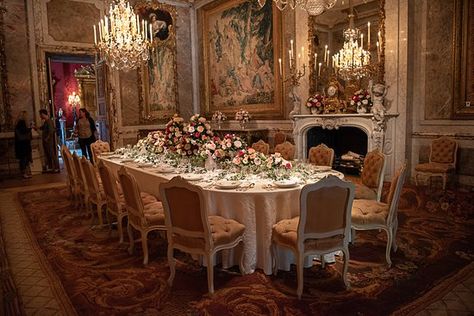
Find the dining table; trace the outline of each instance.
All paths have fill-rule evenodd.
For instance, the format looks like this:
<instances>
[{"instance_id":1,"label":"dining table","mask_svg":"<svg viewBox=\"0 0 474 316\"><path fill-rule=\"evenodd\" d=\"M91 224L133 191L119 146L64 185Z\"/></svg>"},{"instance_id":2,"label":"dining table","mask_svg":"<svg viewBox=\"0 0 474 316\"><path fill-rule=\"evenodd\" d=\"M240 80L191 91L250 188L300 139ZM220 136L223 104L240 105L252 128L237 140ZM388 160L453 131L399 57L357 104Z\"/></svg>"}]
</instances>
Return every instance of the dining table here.
<instances>
[{"instance_id":1,"label":"dining table","mask_svg":"<svg viewBox=\"0 0 474 316\"><path fill-rule=\"evenodd\" d=\"M115 156L102 156L98 157L117 175L117 172L123 165L136 180L141 191L154 195L157 199L161 200L159 189L161 183L165 183L174 177L179 176L202 188L206 206L209 215L217 215L233 219L246 226L243 243L233 250L224 250L214 262L221 262L225 269L238 263L243 253L243 274L253 273L256 269L262 269L265 274L269 275L273 272L272 235L272 226L281 220L299 216L299 209L300 193L303 186L309 183L314 183L327 176L333 175L342 179L344 175L337 171L327 168L316 169L314 176L309 179L289 181L277 181L258 177L258 175L251 175L245 179L237 181L223 180L214 180L222 177L223 170L217 170L200 173L188 172L167 166L160 166L138 163L130 159L125 159ZM290 251L278 247L277 262L278 269L288 271L295 259ZM305 266L312 266L312 258L307 257L305 261Z\"/></svg>"}]
</instances>

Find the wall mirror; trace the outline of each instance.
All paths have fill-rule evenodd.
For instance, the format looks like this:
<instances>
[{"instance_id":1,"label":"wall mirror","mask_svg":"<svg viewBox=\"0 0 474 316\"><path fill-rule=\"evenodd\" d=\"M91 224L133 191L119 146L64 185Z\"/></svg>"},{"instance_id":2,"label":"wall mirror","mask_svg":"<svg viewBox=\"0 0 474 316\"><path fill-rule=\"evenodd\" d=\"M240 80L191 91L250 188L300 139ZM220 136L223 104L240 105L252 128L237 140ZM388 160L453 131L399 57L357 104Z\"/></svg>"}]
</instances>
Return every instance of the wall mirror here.
<instances>
[{"instance_id":1,"label":"wall mirror","mask_svg":"<svg viewBox=\"0 0 474 316\"><path fill-rule=\"evenodd\" d=\"M384 83L384 31L385 13L384 8L385 0L340 0L333 8L317 16L310 16L308 20L309 26L308 36L309 54L309 76L310 80L309 93L313 95L318 92L327 96L328 92L332 95L337 94L337 99L349 102L355 92L362 88L367 89L370 78L375 83ZM370 53L370 73L362 78L354 79L345 79L336 74L332 56L344 47L344 30L349 27L349 15L352 7L354 26L359 29L362 36L359 40L359 45L362 41L363 48ZM370 24L370 35L369 32L369 22Z\"/></svg>"}]
</instances>

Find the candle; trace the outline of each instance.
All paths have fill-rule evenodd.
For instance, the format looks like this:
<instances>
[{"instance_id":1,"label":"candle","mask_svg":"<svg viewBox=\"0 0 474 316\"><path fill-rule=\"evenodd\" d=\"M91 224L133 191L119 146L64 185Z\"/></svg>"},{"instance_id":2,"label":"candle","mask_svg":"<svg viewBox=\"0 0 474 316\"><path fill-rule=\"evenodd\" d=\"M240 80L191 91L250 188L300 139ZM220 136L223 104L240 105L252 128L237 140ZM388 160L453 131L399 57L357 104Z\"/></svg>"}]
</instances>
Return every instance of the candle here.
<instances>
[{"instance_id":1,"label":"candle","mask_svg":"<svg viewBox=\"0 0 474 316\"><path fill-rule=\"evenodd\" d=\"M329 67L330 54L330 50L327 50L327 55L326 66Z\"/></svg>"},{"instance_id":2,"label":"candle","mask_svg":"<svg viewBox=\"0 0 474 316\"><path fill-rule=\"evenodd\" d=\"M317 53L315 53L314 56L314 69L316 72L317 68Z\"/></svg>"},{"instance_id":3,"label":"candle","mask_svg":"<svg viewBox=\"0 0 474 316\"><path fill-rule=\"evenodd\" d=\"M99 21L98 27L99 31L99 39L101 42L102 38L102 21Z\"/></svg>"},{"instance_id":4,"label":"candle","mask_svg":"<svg viewBox=\"0 0 474 316\"><path fill-rule=\"evenodd\" d=\"M94 37L94 44L97 45L97 40L96 27L97 26L93 25Z\"/></svg>"},{"instance_id":5,"label":"candle","mask_svg":"<svg viewBox=\"0 0 474 316\"><path fill-rule=\"evenodd\" d=\"M291 69L292 63L292 53L290 48L289 53L289 65Z\"/></svg>"},{"instance_id":6,"label":"candle","mask_svg":"<svg viewBox=\"0 0 474 316\"><path fill-rule=\"evenodd\" d=\"M378 41L376 42L377 50L377 59L379 63L380 61L380 46Z\"/></svg>"},{"instance_id":7,"label":"candle","mask_svg":"<svg viewBox=\"0 0 474 316\"><path fill-rule=\"evenodd\" d=\"M367 25L368 25L368 37L367 42L368 40L368 46L370 50L370 25L371 25L369 21Z\"/></svg>"},{"instance_id":8,"label":"candle","mask_svg":"<svg viewBox=\"0 0 474 316\"><path fill-rule=\"evenodd\" d=\"M324 56L324 62L326 62L327 58L327 53L328 45L325 45Z\"/></svg>"},{"instance_id":9,"label":"candle","mask_svg":"<svg viewBox=\"0 0 474 316\"><path fill-rule=\"evenodd\" d=\"M322 75L321 74L321 68L322 64L320 61L318 71L318 76Z\"/></svg>"},{"instance_id":10,"label":"candle","mask_svg":"<svg viewBox=\"0 0 474 316\"><path fill-rule=\"evenodd\" d=\"M290 59L291 58L293 57L294 49L294 45L293 47L294 43L292 38L290 41L290 49L291 55Z\"/></svg>"},{"instance_id":11,"label":"candle","mask_svg":"<svg viewBox=\"0 0 474 316\"><path fill-rule=\"evenodd\" d=\"M153 40L152 36L153 37L152 29L152 25L150 22L149 27L149 32L150 42L154 41Z\"/></svg>"},{"instance_id":12,"label":"candle","mask_svg":"<svg viewBox=\"0 0 474 316\"><path fill-rule=\"evenodd\" d=\"M363 49L363 35L364 35L362 32L360 37L361 39L361 43L360 46L361 44L361 49Z\"/></svg>"},{"instance_id":13,"label":"candle","mask_svg":"<svg viewBox=\"0 0 474 316\"><path fill-rule=\"evenodd\" d=\"M282 62L281 58L278 59L279 65L279 69L280 77L282 77Z\"/></svg>"}]
</instances>

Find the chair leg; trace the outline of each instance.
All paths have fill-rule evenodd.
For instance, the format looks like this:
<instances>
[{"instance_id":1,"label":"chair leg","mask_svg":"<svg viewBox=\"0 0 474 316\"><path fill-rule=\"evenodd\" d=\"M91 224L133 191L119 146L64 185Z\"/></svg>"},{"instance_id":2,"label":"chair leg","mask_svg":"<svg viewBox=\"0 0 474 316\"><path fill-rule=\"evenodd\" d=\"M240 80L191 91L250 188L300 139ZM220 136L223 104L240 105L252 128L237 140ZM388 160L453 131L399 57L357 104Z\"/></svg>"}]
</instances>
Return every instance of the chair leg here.
<instances>
[{"instance_id":1,"label":"chair leg","mask_svg":"<svg viewBox=\"0 0 474 316\"><path fill-rule=\"evenodd\" d=\"M388 228L389 229L386 229L387 234L387 238L386 255L386 260L389 268L391 267L392 261L391 263L390 253L393 240L393 236L392 229Z\"/></svg>"},{"instance_id":2,"label":"chair leg","mask_svg":"<svg viewBox=\"0 0 474 316\"><path fill-rule=\"evenodd\" d=\"M102 204L98 201L96 205L97 209L98 220L99 222L99 226L102 226L103 224L102 208Z\"/></svg>"},{"instance_id":3,"label":"chair leg","mask_svg":"<svg viewBox=\"0 0 474 316\"><path fill-rule=\"evenodd\" d=\"M174 248L173 248L172 244L168 244L168 248L167 252L168 262L170 269L170 275L168 279L168 285L171 287L173 283L175 275L175 262L174 258L173 253Z\"/></svg>"},{"instance_id":4,"label":"chair leg","mask_svg":"<svg viewBox=\"0 0 474 316\"><path fill-rule=\"evenodd\" d=\"M348 289L350 288L350 284L347 278L347 274L349 259L349 251L347 247L346 247L342 249L342 251L344 255L344 262L342 274L343 279L346 289Z\"/></svg>"},{"instance_id":5,"label":"chair leg","mask_svg":"<svg viewBox=\"0 0 474 316\"><path fill-rule=\"evenodd\" d=\"M326 263L325 259L325 255L320 255L321 266L324 270L325 269Z\"/></svg>"},{"instance_id":6,"label":"chair leg","mask_svg":"<svg viewBox=\"0 0 474 316\"><path fill-rule=\"evenodd\" d=\"M143 264L146 265L148 264L148 258L149 256L148 251L147 238L148 232L145 232L141 231L141 240L143 251L144 257Z\"/></svg>"},{"instance_id":7,"label":"chair leg","mask_svg":"<svg viewBox=\"0 0 474 316\"><path fill-rule=\"evenodd\" d=\"M127 230L129 238L129 241L130 243L128 251L130 255L132 255L134 251L134 242L135 244L132 228L130 224L127 225Z\"/></svg>"},{"instance_id":8,"label":"chair leg","mask_svg":"<svg viewBox=\"0 0 474 316\"><path fill-rule=\"evenodd\" d=\"M213 257L212 253L209 253L207 256L207 272L208 286L208 290L210 294L212 294L214 293L214 289L213 278L214 278L213 271L214 266L213 261Z\"/></svg>"},{"instance_id":9,"label":"chair leg","mask_svg":"<svg viewBox=\"0 0 474 316\"><path fill-rule=\"evenodd\" d=\"M245 274L244 261L244 254L245 256L243 244L242 242L242 250L239 263L239 267L241 275L244 275Z\"/></svg>"},{"instance_id":10,"label":"chair leg","mask_svg":"<svg viewBox=\"0 0 474 316\"><path fill-rule=\"evenodd\" d=\"M302 299L301 298L303 291L304 280L303 259L303 254L298 253L297 264L297 293L298 299Z\"/></svg>"},{"instance_id":11,"label":"chair leg","mask_svg":"<svg viewBox=\"0 0 474 316\"><path fill-rule=\"evenodd\" d=\"M123 243L123 217L119 215L117 218L117 224L119 236L119 243Z\"/></svg>"},{"instance_id":12,"label":"chair leg","mask_svg":"<svg viewBox=\"0 0 474 316\"><path fill-rule=\"evenodd\" d=\"M392 230L393 232L392 247L394 252L396 252L398 248L398 246L396 242L396 239L398 227L398 221L399 220L395 219Z\"/></svg>"}]
</instances>

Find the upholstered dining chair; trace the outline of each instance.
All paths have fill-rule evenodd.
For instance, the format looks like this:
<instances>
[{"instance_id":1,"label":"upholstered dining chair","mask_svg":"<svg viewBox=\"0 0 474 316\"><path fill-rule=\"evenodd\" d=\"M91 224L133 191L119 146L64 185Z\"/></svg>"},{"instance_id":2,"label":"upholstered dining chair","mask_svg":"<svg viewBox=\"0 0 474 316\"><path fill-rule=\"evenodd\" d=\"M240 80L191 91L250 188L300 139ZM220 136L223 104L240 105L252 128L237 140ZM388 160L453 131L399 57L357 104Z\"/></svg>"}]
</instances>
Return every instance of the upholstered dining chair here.
<instances>
[{"instance_id":1,"label":"upholstered dining chair","mask_svg":"<svg viewBox=\"0 0 474 316\"><path fill-rule=\"evenodd\" d=\"M443 189L445 191L448 174L455 171L456 166L458 143L454 139L447 137L441 137L432 141L429 159L429 163L422 163L415 166L415 180L417 187L419 182L419 176L432 177L441 177L443 182Z\"/></svg>"},{"instance_id":2,"label":"upholstered dining chair","mask_svg":"<svg viewBox=\"0 0 474 316\"><path fill-rule=\"evenodd\" d=\"M383 183L385 164L385 155L377 149L375 149L367 154L364 160L364 165L363 169L361 173L361 183L355 183L355 199L363 199L380 201L382 193Z\"/></svg>"},{"instance_id":3,"label":"upholstered dining chair","mask_svg":"<svg viewBox=\"0 0 474 316\"><path fill-rule=\"evenodd\" d=\"M270 148L269 144L264 141L261 139L255 143L252 144L252 148L256 151L264 154L267 155L269 154L269 148Z\"/></svg>"},{"instance_id":4,"label":"upholstered dining chair","mask_svg":"<svg viewBox=\"0 0 474 316\"><path fill-rule=\"evenodd\" d=\"M75 152L72 154L74 167L75 168L76 178L77 184L79 188L79 207L80 209L83 205L87 210L89 209L88 202L88 188L86 182L84 173L82 168L81 159Z\"/></svg>"},{"instance_id":5,"label":"upholstered dining chair","mask_svg":"<svg viewBox=\"0 0 474 316\"><path fill-rule=\"evenodd\" d=\"M98 161L98 157L99 157L101 153L110 151L110 145L108 142L100 141L102 140L97 140L97 141L91 144L91 149L93 157L93 161L95 165Z\"/></svg>"},{"instance_id":6,"label":"upholstered dining chair","mask_svg":"<svg viewBox=\"0 0 474 316\"><path fill-rule=\"evenodd\" d=\"M303 187L300 194L300 216L289 219L282 220L273 226L272 237L272 250L274 261L274 274L277 274L277 246L283 247L292 251L296 258L298 286L297 291L298 298L301 298L303 290L303 270L304 258L310 255L320 255L324 265L324 255L341 249L345 257L342 276L346 288L350 287L347 277L347 272L349 257L349 251L348 246L351 234L351 211L354 194L354 187L352 183L341 180L334 176L330 176L320 181Z\"/></svg>"},{"instance_id":7,"label":"upholstered dining chair","mask_svg":"<svg viewBox=\"0 0 474 316\"><path fill-rule=\"evenodd\" d=\"M126 168L123 165L118 172L119 180L123 193L126 210L128 215L128 223L127 230L130 242L129 253L133 254L135 242L132 229L139 231L141 238L137 241L141 241L144 255L143 263L144 265L148 264L148 236L149 232L157 230L162 231L166 230L164 213L162 203L158 201L152 203L146 204L142 200L139 187L133 175L127 172Z\"/></svg>"},{"instance_id":8,"label":"upholstered dining chair","mask_svg":"<svg viewBox=\"0 0 474 316\"><path fill-rule=\"evenodd\" d=\"M99 183L96 170L90 161L83 156L81 160L82 169L84 174L85 182L88 188L88 205L91 213L92 221L94 218L94 213L92 209L92 205L96 205L96 209L99 226L103 226L103 217L102 213L104 209L104 207L107 203L105 194Z\"/></svg>"},{"instance_id":9,"label":"upholstered dining chair","mask_svg":"<svg viewBox=\"0 0 474 316\"><path fill-rule=\"evenodd\" d=\"M74 207L76 207L79 200L79 184L78 184L72 156L68 148L64 144L61 147L61 155L63 159L66 168L67 174L67 182L68 188L70 192L72 201L73 201Z\"/></svg>"},{"instance_id":10,"label":"upholstered dining chair","mask_svg":"<svg viewBox=\"0 0 474 316\"><path fill-rule=\"evenodd\" d=\"M275 153L280 153L283 158L287 160L292 160L294 159L295 151L295 146L289 142L287 141L285 141L285 142L276 146L275 147Z\"/></svg>"},{"instance_id":11,"label":"upholstered dining chair","mask_svg":"<svg viewBox=\"0 0 474 316\"><path fill-rule=\"evenodd\" d=\"M398 207L399 199L406 175L406 164L404 164L396 173L391 182L388 198L386 203L379 202L375 200L360 199L354 201L352 208L352 230L383 230L387 232L386 260L389 267L390 267L392 262L390 256L392 246L394 251L397 251L396 236L398 225ZM353 234L353 243L355 238L355 234Z\"/></svg>"},{"instance_id":12,"label":"upholstered dining chair","mask_svg":"<svg viewBox=\"0 0 474 316\"><path fill-rule=\"evenodd\" d=\"M128 216L125 207L125 202L122 190L120 186L111 170L103 161L99 160L97 166L103 189L106 200L106 216L111 227L113 222L109 219L110 215L116 216L119 238L119 243L123 243L123 219ZM157 202L157 199L150 194L141 191L140 195L142 199L144 206Z\"/></svg>"},{"instance_id":13,"label":"upholstered dining chair","mask_svg":"<svg viewBox=\"0 0 474 316\"><path fill-rule=\"evenodd\" d=\"M171 287L175 276L175 262L173 254L175 248L188 253L203 255L207 260L207 268L208 290L210 294L214 293L213 271L214 265L214 256L219 250L235 248L244 239L245 226L234 220L215 215L209 215L203 194L202 189L189 183L180 177L175 177L167 183L160 184L160 194L164 206L168 240L168 259L171 272L168 283ZM243 254L240 261L240 270L243 271L242 262Z\"/></svg>"},{"instance_id":14,"label":"upholstered dining chair","mask_svg":"<svg viewBox=\"0 0 474 316\"><path fill-rule=\"evenodd\" d=\"M334 149L328 147L328 146L324 144L320 144L315 147L311 147L309 151L308 158L309 163L311 163L320 166L328 166L332 167L334 158Z\"/></svg>"},{"instance_id":15,"label":"upholstered dining chair","mask_svg":"<svg viewBox=\"0 0 474 316\"><path fill-rule=\"evenodd\" d=\"M287 135L285 133L278 131L279 132L275 132L274 137L274 146L278 146L277 145L282 143L286 141Z\"/></svg>"}]
</instances>

